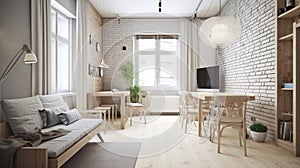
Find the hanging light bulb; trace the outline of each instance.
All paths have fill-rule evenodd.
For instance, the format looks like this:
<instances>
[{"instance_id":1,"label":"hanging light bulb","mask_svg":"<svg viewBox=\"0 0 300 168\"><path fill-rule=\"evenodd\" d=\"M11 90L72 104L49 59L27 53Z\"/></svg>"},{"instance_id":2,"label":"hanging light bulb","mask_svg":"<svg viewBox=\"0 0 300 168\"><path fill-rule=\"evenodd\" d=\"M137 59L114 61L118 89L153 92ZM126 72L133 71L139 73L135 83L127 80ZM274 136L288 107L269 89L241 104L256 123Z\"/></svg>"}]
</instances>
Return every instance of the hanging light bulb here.
<instances>
[{"instance_id":1,"label":"hanging light bulb","mask_svg":"<svg viewBox=\"0 0 300 168\"><path fill-rule=\"evenodd\" d=\"M103 59L102 59L100 64L99 67L103 69L108 68L110 67L104 62L104 56Z\"/></svg>"}]
</instances>

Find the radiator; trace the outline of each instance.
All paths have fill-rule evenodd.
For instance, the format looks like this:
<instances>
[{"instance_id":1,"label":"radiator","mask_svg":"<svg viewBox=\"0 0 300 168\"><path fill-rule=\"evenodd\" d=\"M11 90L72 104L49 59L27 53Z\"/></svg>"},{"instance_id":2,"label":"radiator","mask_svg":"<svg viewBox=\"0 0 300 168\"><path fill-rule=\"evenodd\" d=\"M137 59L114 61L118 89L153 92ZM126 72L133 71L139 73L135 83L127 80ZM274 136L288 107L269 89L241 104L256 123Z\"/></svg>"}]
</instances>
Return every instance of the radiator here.
<instances>
[{"instance_id":1,"label":"radiator","mask_svg":"<svg viewBox=\"0 0 300 168\"><path fill-rule=\"evenodd\" d=\"M147 109L151 112L156 113L178 112L179 112L179 96L175 95L162 96L156 95L151 95L151 105L149 109Z\"/></svg>"}]
</instances>

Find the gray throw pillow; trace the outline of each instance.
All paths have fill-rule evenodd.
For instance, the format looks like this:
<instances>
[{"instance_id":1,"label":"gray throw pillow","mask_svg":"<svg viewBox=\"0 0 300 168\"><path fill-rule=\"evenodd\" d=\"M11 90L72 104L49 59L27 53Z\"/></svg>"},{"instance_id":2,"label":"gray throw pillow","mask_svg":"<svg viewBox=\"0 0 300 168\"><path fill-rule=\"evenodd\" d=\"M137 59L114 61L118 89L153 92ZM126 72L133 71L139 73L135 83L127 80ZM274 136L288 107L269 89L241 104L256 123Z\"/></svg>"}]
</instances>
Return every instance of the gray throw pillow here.
<instances>
[{"instance_id":1,"label":"gray throw pillow","mask_svg":"<svg viewBox=\"0 0 300 168\"><path fill-rule=\"evenodd\" d=\"M59 113L60 115L60 113L68 111L68 107L65 102L64 104L56 108L46 108L42 110L40 110L40 114L43 120L44 124L43 123L43 128L47 128L55 125L60 124L62 123L58 116Z\"/></svg>"},{"instance_id":2,"label":"gray throw pillow","mask_svg":"<svg viewBox=\"0 0 300 168\"><path fill-rule=\"evenodd\" d=\"M17 134L31 132L35 132L43 127L43 122L39 113L39 110L43 109L42 105L38 96L33 96L35 97L31 97L16 99L5 99L1 101L1 103L3 110L11 129L14 134Z\"/></svg>"},{"instance_id":3,"label":"gray throw pillow","mask_svg":"<svg viewBox=\"0 0 300 168\"><path fill-rule=\"evenodd\" d=\"M54 94L50 95L40 95L39 97L41 101L43 107L46 108L56 108L64 104L65 104L65 103L61 95L57 94Z\"/></svg>"},{"instance_id":4,"label":"gray throw pillow","mask_svg":"<svg viewBox=\"0 0 300 168\"><path fill-rule=\"evenodd\" d=\"M60 119L63 123L63 124L68 125L82 118L81 114L79 113L77 109L73 108L75 109L70 110L66 112L64 112L58 115Z\"/></svg>"}]
</instances>

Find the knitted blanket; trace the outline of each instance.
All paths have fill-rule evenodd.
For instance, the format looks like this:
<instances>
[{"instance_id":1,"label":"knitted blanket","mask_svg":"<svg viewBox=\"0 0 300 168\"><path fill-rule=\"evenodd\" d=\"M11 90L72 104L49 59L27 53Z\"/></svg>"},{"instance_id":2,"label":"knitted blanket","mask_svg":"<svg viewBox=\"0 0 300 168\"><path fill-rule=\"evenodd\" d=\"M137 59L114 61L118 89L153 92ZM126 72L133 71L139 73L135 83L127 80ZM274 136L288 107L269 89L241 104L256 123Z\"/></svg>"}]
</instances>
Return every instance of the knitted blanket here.
<instances>
[{"instance_id":1,"label":"knitted blanket","mask_svg":"<svg viewBox=\"0 0 300 168\"><path fill-rule=\"evenodd\" d=\"M8 139L1 140L0 143L0 156L1 160L0 165L1 168L12 168L13 166L13 160L16 153L18 149L19 149L26 146L31 147L35 147L39 145L43 142L46 141L65 135L70 132L66 130L62 129L57 129L59 130L54 130L47 132L42 133L40 130L38 132L17 134L18 135L8 137Z\"/></svg>"}]
</instances>

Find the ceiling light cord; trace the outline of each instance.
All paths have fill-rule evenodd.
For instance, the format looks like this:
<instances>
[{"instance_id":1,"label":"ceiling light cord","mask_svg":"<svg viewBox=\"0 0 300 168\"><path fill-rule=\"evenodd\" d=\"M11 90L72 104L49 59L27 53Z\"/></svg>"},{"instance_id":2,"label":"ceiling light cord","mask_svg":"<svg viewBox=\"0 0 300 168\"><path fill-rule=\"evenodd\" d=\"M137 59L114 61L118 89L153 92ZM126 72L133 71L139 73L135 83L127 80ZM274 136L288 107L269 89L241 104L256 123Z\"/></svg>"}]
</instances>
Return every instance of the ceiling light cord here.
<instances>
[{"instance_id":1,"label":"ceiling light cord","mask_svg":"<svg viewBox=\"0 0 300 168\"><path fill-rule=\"evenodd\" d=\"M194 13L192 14L191 18L192 20L197 18L197 12L203 0L200 0L196 8Z\"/></svg>"}]
</instances>

